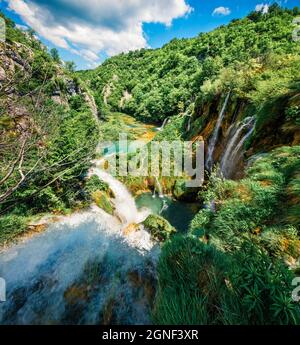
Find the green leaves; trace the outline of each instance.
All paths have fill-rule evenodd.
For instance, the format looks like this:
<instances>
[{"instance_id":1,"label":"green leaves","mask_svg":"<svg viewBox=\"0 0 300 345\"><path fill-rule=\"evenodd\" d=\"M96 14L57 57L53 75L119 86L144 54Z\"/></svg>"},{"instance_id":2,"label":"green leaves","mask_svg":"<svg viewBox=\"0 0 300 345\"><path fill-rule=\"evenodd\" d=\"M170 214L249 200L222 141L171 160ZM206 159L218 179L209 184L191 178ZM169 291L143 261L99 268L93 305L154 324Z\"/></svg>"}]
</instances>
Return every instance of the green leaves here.
<instances>
[{"instance_id":1,"label":"green leaves","mask_svg":"<svg viewBox=\"0 0 300 345\"><path fill-rule=\"evenodd\" d=\"M292 300L292 283L294 275L282 260L289 258L298 258L300 245L298 228L299 214L289 212L299 208L298 186L299 174L299 147L281 147L257 159L248 169L246 178L239 181L224 181L213 174L207 188L199 196L206 201L207 208L200 211L193 220L190 227L190 238L175 237L163 247L159 265L159 282L160 286L154 314L156 323L180 322L202 324L210 324L285 325L300 324L300 306ZM216 205L214 213L209 207L212 199ZM287 201L292 199L292 207ZM201 311L197 309L201 304ZM186 315L192 315L191 319Z\"/></svg>"},{"instance_id":2,"label":"green leaves","mask_svg":"<svg viewBox=\"0 0 300 345\"><path fill-rule=\"evenodd\" d=\"M240 251L236 252L233 256L235 263L234 268L230 274L230 279L233 285L234 290L241 302L248 323L253 324L296 324L300 322L299 317L299 306L292 301L292 283L293 275L283 263L278 260L273 260L264 252L249 242L244 244Z\"/></svg>"},{"instance_id":3,"label":"green leaves","mask_svg":"<svg viewBox=\"0 0 300 345\"><path fill-rule=\"evenodd\" d=\"M274 297L274 302L270 307L270 309L273 314L273 321L282 325L289 325L293 324L295 325L299 324L299 308L295 308L295 303L290 300L292 299L288 296L283 294L284 293L279 293L278 296Z\"/></svg>"},{"instance_id":4,"label":"green leaves","mask_svg":"<svg viewBox=\"0 0 300 345\"><path fill-rule=\"evenodd\" d=\"M293 11L280 9L264 15L257 12L251 13L248 18L237 20L208 33L202 34L193 39L174 40L160 49L152 50L143 50L120 55L107 60L100 67L86 75L97 95L103 96L103 89L112 82L113 86L108 101L108 106L111 111L121 111L119 103L126 89L134 96L123 109L129 114L141 119L154 123L163 121L166 117L178 114L178 103L183 101L185 110L191 102L199 93L201 87L206 84L200 97L213 96L220 91L221 84L228 85L238 93L244 94L252 91L256 81L257 74L264 75L264 71L257 69L256 63L262 61L271 51L281 57L292 53L296 58L299 53L299 48L291 39ZM254 94L255 100L267 95L279 93L286 88L287 77L295 67L289 67L276 61L285 70L282 74L278 68L266 63L263 68L269 70L270 81L260 80L260 86L261 90ZM113 76L118 76L118 80L113 81Z\"/></svg>"}]
</instances>

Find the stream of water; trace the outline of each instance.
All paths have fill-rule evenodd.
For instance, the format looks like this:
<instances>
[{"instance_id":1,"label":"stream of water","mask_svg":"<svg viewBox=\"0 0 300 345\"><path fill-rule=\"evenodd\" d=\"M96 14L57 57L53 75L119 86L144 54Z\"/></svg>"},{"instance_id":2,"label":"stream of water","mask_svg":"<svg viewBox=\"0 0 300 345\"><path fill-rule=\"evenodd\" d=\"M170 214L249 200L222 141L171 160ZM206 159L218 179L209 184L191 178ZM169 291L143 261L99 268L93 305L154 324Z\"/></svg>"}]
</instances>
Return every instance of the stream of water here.
<instances>
[{"instance_id":1,"label":"stream of water","mask_svg":"<svg viewBox=\"0 0 300 345\"><path fill-rule=\"evenodd\" d=\"M229 100L230 99L231 91L229 91L226 97L223 105L218 117L216 125L213 132L212 137L209 142L207 155L206 166L209 172L210 171L211 171L213 167L214 163L214 154L221 127L226 111Z\"/></svg>"},{"instance_id":2,"label":"stream of water","mask_svg":"<svg viewBox=\"0 0 300 345\"><path fill-rule=\"evenodd\" d=\"M108 183L115 196L113 201L116 209L115 215L111 216L95 206L86 211L74 214L48 226L46 231L0 252L0 277L5 278L7 290L7 301L0 304L0 324L29 324L33 325L50 324L149 324L156 288L156 267L161 246L151 240L150 234L139 224L151 213L160 214L168 219L179 231L186 228L192 216L191 210L165 197L153 197L151 193L141 196L136 201L124 185L116 179L99 168L100 159L90 171L89 175L97 175L102 180Z\"/></svg>"},{"instance_id":3,"label":"stream of water","mask_svg":"<svg viewBox=\"0 0 300 345\"><path fill-rule=\"evenodd\" d=\"M246 117L242 122L237 124L238 125L231 126L228 132L228 142L225 148L223 156L221 162L220 167L222 174L225 178L230 178L232 174L235 169L236 164L238 163L242 156L243 152L242 150L245 143L249 137L250 137L254 130L255 124L255 117Z\"/></svg>"},{"instance_id":4,"label":"stream of water","mask_svg":"<svg viewBox=\"0 0 300 345\"><path fill-rule=\"evenodd\" d=\"M7 282L7 302L0 304L0 324L143 324L151 322L149 315L155 292L155 268L160 248L152 241L148 232L141 226L131 233L125 235L124 230L129 224L142 222L150 214L150 210L138 210L133 197L119 181L95 167L91 172L96 174L109 184L115 195L115 204L118 216L111 216L96 207L88 211L70 216L52 225L43 233L11 248L0 254L0 274Z\"/></svg>"}]
</instances>

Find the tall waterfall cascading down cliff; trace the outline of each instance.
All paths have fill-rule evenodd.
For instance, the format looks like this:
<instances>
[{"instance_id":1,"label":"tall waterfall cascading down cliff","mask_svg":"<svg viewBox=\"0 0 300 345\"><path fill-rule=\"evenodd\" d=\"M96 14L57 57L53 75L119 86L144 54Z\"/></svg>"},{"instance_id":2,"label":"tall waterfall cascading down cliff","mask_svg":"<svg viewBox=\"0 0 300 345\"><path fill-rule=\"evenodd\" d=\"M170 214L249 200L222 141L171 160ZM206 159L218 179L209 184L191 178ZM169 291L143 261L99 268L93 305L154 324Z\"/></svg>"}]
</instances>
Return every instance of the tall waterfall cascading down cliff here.
<instances>
[{"instance_id":1,"label":"tall waterfall cascading down cliff","mask_svg":"<svg viewBox=\"0 0 300 345\"><path fill-rule=\"evenodd\" d=\"M210 171L212 170L214 163L214 159L213 154L214 156L215 149L219 136L220 129L224 119L228 103L230 98L231 93L231 89L227 94L222 108L219 114L217 122L215 127L213 133L211 140L209 142L207 154L206 165L207 170Z\"/></svg>"},{"instance_id":2,"label":"tall waterfall cascading down cliff","mask_svg":"<svg viewBox=\"0 0 300 345\"><path fill-rule=\"evenodd\" d=\"M223 156L221 161L220 168L223 177L228 178L232 176L234 168L238 162L241 158L243 145L253 132L255 127L255 117L249 117L245 119L240 123L234 124L230 127L228 131L229 139L225 148Z\"/></svg>"}]
</instances>

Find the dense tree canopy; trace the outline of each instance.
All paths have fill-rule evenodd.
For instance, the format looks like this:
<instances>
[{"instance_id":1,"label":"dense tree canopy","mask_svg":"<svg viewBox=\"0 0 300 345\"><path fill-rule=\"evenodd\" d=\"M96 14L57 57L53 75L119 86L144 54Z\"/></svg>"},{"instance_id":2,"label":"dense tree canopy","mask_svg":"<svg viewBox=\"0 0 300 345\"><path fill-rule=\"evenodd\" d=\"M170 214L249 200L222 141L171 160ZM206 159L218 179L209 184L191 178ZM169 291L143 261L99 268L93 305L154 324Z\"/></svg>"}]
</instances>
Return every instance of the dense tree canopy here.
<instances>
[{"instance_id":1,"label":"dense tree canopy","mask_svg":"<svg viewBox=\"0 0 300 345\"><path fill-rule=\"evenodd\" d=\"M136 51L110 58L94 71L82 73L83 77L89 80L92 88L97 96L98 102L105 113L105 108L114 111L122 111L144 120L152 122L161 122L164 118L178 114L183 103L185 111L198 94L203 83L216 77L224 67L234 66L240 62L246 63L270 53L275 54L300 54L299 44L292 41L293 18L300 13L299 9L285 10L273 4L270 9L268 14L254 12L244 19L234 20L227 26L222 26L215 30L192 39L175 39L161 49ZM130 93L132 97L121 103L124 92Z\"/></svg>"}]
</instances>

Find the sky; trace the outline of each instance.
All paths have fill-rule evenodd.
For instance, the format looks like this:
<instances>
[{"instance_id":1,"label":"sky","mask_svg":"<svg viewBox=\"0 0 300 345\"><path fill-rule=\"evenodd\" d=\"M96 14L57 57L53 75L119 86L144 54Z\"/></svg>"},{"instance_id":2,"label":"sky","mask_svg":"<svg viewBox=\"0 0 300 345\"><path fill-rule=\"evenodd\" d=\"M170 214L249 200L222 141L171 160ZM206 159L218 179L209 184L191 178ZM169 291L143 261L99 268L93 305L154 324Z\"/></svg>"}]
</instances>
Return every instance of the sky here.
<instances>
[{"instance_id":1,"label":"sky","mask_svg":"<svg viewBox=\"0 0 300 345\"><path fill-rule=\"evenodd\" d=\"M74 61L79 69L85 69L94 68L107 58L123 52L144 48L159 48L174 38L188 38L197 36L200 32L207 32L234 19L243 17L253 10L266 12L271 4L276 2L286 7L292 8L300 5L300 0L284 0L278 1L268 0L0 0L0 10L16 22L20 28L30 27L34 29L41 41L50 49L54 47L58 49L61 57L64 61Z\"/></svg>"}]
</instances>

